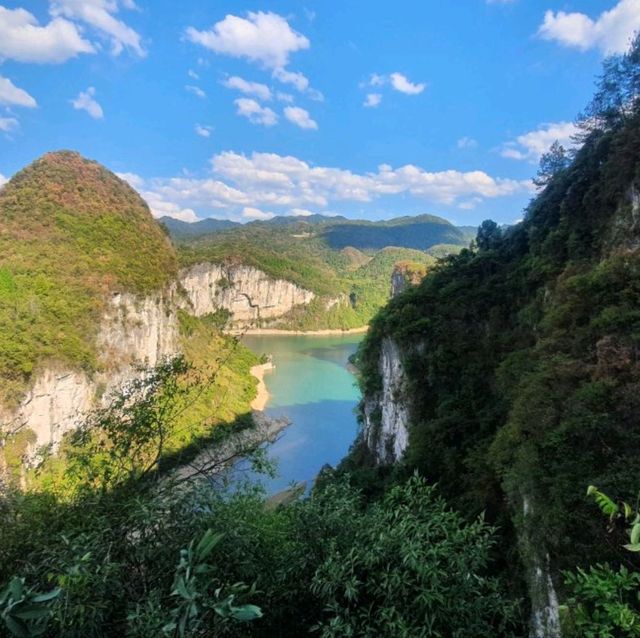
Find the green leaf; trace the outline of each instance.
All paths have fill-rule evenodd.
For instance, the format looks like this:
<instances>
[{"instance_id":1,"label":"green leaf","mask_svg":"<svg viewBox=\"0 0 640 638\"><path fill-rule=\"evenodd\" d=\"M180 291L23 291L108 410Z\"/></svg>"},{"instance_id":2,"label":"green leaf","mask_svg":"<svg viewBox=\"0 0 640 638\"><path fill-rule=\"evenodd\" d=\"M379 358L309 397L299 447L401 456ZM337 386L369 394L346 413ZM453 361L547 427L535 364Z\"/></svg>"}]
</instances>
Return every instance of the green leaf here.
<instances>
[{"instance_id":1,"label":"green leaf","mask_svg":"<svg viewBox=\"0 0 640 638\"><path fill-rule=\"evenodd\" d=\"M248 604L238 607L233 607L231 612L233 618L239 621L244 622L249 622L259 618L263 616L261 609L254 605Z\"/></svg>"},{"instance_id":2,"label":"green leaf","mask_svg":"<svg viewBox=\"0 0 640 638\"><path fill-rule=\"evenodd\" d=\"M35 603L40 603L47 602L57 597L61 592L61 588L56 588L48 592L34 596L31 600Z\"/></svg>"},{"instance_id":3,"label":"green leaf","mask_svg":"<svg viewBox=\"0 0 640 638\"><path fill-rule=\"evenodd\" d=\"M637 524L634 524L631 530L630 537L630 542L634 545L639 543L640 539L640 523L635 523Z\"/></svg>"},{"instance_id":4,"label":"green leaf","mask_svg":"<svg viewBox=\"0 0 640 638\"><path fill-rule=\"evenodd\" d=\"M623 547L629 551L634 552L640 552L640 543L635 543L637 544L627 544L623 546Z\"/></svg>"},{"instance_id":5,"label":"green leaf","mask_svg":"<svg viewBox=\"0 0 640 638\"><path fill-rule=\"evenodd\" d=\"M26 626L22 621L14 619L10 616L5 616L5 622L7 627L13 636L20 638L29 638L29 634L28 630Z\"/></svg>"},{"instance_id":6,"label":"green leaf","mask_svg":"<svg viewBox=\"0 0 640 638\"><path fill-rule=\"evenodd\" d=\"M598 490L595 486L591 485L587 491L587 496L593 496L597 504L603 513L611 517L619 511L618 505L606 495Z\"/></svg>"},{"instance_id":7,"label":"green leaf","mask_svg":"<svg viewBox=\"0 0 640 638\"><path fill-rule=\"evenodd\" d=\"M212 530L208 529L203 536L196 548L196 553L200 561L206 559L207 557L224 536L222 533L214 534Z\"/></svg>"},{"instance_id":8,"label":"green leaf","mask_svg":"<svg viewBox=\"0 0 640 638\"><path fill-rule=\"evenodd\" d=\"M25 620L35 620L47 616L50 612L48 608L44 606L35 604L31 605L22 605L12 611L10 615Z\"/></svg>"}]
</instances>

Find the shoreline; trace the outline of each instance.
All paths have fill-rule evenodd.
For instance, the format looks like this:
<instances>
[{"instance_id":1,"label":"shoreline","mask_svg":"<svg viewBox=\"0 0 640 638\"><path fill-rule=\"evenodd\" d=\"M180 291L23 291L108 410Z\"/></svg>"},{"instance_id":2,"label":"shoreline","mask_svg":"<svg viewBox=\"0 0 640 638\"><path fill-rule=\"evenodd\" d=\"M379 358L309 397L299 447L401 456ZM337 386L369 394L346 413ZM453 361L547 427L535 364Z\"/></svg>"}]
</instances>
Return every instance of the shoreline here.
<instances>
[{"instance_id":1,"label":"shoreline","mask_svg":"<svg viewBox=\"0 0 640 638\"><path fill-rule=\"evenodd\" d=\"M348 329L324 329L307 331L299 330L293 330L270 328L250 328L243 330L239 329L230 331L227 333L236 336L292 336L334 336L354 334L362 334L368 331L369 325L360 327Z\"/></svg>"},{"instance_id":2,"label":"shoreline","mask_svg":"<svg viewBox=\"0 0 640 638\"><path fill-rule=\"evenodd\" d=\"M251 367L250 372L251 375L258 380L257 390L257 394L250 404L252 410L260 412L264 410L271 396L266 386L264 379L265 372L274 368L273 363L269 362Z\"/></svg>"}]
</instances>

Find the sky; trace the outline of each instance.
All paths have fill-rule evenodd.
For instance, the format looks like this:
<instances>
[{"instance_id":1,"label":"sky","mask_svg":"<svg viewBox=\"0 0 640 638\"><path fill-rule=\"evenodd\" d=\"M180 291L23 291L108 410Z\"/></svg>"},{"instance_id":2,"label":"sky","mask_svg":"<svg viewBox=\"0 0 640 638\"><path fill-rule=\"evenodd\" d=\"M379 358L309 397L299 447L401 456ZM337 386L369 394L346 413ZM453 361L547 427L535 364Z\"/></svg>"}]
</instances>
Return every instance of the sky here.
<instances>
[{"instance_id":1,"label":"sky","mask_svg":"<svg viewBox=\"0 0 640 638\"><path fill-rule=\"evenodd\" d=\"M634 31L640 29L640 0L402 0L398 2L351 0L200 1L196 0L0 0L0 183L48 150L73 149L117 172L144 196L156 216L168 215L188 221L209 217L247 221L279 215L341 214L351 218L379 219L426 213L440 215L459 225L475 225L487 218L513 224L535 192L532 183L540 156L555 139L570 145L574 118L589 101L604 56L624 52Z\"/></svg>"}]
</instances>

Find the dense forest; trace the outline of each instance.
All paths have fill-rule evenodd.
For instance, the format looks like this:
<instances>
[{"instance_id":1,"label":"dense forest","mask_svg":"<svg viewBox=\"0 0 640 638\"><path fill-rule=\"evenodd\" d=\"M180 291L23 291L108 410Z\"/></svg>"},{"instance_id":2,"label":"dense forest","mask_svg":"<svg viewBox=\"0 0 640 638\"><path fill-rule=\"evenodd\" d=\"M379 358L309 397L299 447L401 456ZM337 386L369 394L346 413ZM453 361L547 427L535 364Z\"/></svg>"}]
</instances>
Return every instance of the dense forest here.
<instances>
[{"instance_id":1,"label":"dense forest","mask_svg":"<svg viewBox=\"0 0 640 638\"><path fill-rule=\"evenodd\" d=\"M254 222L203 234L195 234L182 224L169 223L169 231L176 244L181 265L186 267L203 262L242 264L254 267L274 278L288 280L318 295L309 306L295 308L289 314L269 323L271 328L306 330L359 328L366 325L389 298L391 274L397 262L408 261L428 267L440 256L458 252L470 242L467 229L459 229L442 218L428 215L397 218L379 223L315 215L307 217L278 217L265 222Z\"/></svg>"},{"instance_id":2,"label":"dense forest","mask_svg":"<svg viewBox=\"0 0 640 638\"><path fill-rule=\"evenodd\" d=\"M640 451L640 260L638 249L640 238L640 43L638 39L628 55L608 60L594 99L579 120L581 149L569 154L557 144L543 157L537 180L542 192L530 203L523 222L504 231L491 221L481 224L474 248L443 260L420 284L392 301L374 320L360 355L364 396L373 396L381 389L380 354L384 339L392 339L402 350L408 383L403 400L411 409L410 440L403 463L394 469L394 481L416 472L437 485L450 504L471 516L483 514L501 529L504 568L517 589L519 575L528 582L531 598L541 596L535 572L547 564L564 599L576 581L563 582L562 571L608 562L609 566L581 572L591 596L616 600L616 609L588 608L587 617L604 623L600 629L578 635L636 635L638 620L636 559L622 547L623 530L610 535L585 492L592 483L620 500L635 502L639 487L635 461ZM353 455L367 457L362 448Z\"/></svg>"},{"instance_id":3,"label":"dense forest","mask_svg":"<svg viewBox=\"0 0 640 638\"><path fill-rule=\"evenodd\" d=\"M258 470L273 471L259 447L242 445L243 411L254 390L246 380L253 357L209 321L182 316L181 335L193 350L146 373L63 441L60 451L17 480L3 479L0 507L0 636L130 637L301 636L475 637L526 636L536 593L532 577L547 559L560 597L564 636L638 636L640 625L636 459L640 451L640 226L640 37L626 55L608 59L594 100L579 120L582 130L580 150L570 153L556 145L543 159L537 180L541 188L521 223L504 231L491 221L481 224L474 246L440 260L419 285L402 293L377 315L357 358L365 398L380 388L379 355L383 339L394 339L402 350L409 384L404 397L411 406L410 442L404 458L394 467L375 466L360 441L339 469L322 472L310 496L277 506L257 488L224 471L228 460L249 454ZM172 470L191 457L174 455L205 441L180 438L188 432L207 432L206 446L225 450L200 481ZM212 436L210 415L197 401L204 393L219 406ZM217 342L215 365L202 373L202 359L211 360L204 347ZM69 220L54 214L55 224L43 224L43 233ZM5 296L15 288L4 274ZM363 267L376 269L375 257Z\"/></svg>"}]
</instances>

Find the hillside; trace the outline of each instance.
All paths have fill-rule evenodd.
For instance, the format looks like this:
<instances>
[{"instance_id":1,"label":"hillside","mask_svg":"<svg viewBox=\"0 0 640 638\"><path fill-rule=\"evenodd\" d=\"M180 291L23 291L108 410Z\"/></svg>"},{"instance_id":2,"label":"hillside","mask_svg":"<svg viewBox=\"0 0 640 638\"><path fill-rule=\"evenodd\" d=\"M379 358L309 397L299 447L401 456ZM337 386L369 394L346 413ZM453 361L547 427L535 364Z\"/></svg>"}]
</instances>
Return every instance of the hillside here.
<instances>
[{"instance_id":1,"label":"hillside","mask_svg":"<svg viewBox=\"0 0 640 638\"><path fill-rule=\"evenodd\" d=\"M399 478L416 471L438 485L454 507L472 517L482 512L501 528L504 565L518 590L518 572L527 583L537 635L559 636L556 587L561 599L566 596L561 570L607 561L637 567L637 562L610 536L585 495L588 485L597 485L616 498L635 502L638 487L637 460L640 449L640 196L640 111L636 45L635 75L612 77L612 65L582 122L584 144L573 159L562 157L548 171L549 159L541 162L545 187L529 206L523 222L504 231L490 221L480 227L476 250L465 250L434 268L420 285L398 296L375 318L361 350L364 432L360 447L351 460L357 465L401 461L395 472ZM616 577L612 574L600 586L608 587Z\"/></svg>"},{"instance_id":2,"label":"hillside","mask_svg":"<svg viewBox=\"0 0 640 638\"><path fill-rule=\"evenodd\" d=\"M165 226L172 238L179 240L188 237L197 236L241 226L239 223L228 220L221 220L209 218L195 222L185 222L171 217L163 216L157 220Z\"/></svg>"},{"instance_id":3,"label":"hillside","mask_svg":"<svg viewBox=\"0 0 640 638\"><path fill-rule=\"evenodd\" d=\"M132 188L105 168L73 152L61 151L45 155L17 174L0 190L0 377L3 382L0 391L0 403L13 404L36 368L46 360L72 364L90 371L96 364L95 343L99 320L109 294L117 291L144 294L161 290L177 274L176 252L152 217L146 204Z\"/></svg>"},{"instance_id":4,"label":"hillside","mask_svg":"<svg viewBox=\"0 0 640 638\"><path fill-rule=\"evenodd\" d=\"M364 326L389 297L391 277L396 261L409 260L430 267L437 261L426 249L433 248L441 255L459 251L465 243L464 236L445 220L431 216L405 217L383 222L352 222L344 219L315 216L318 218L276 218L267 222L255 222L224 231L176 241L181 265L188 266L201 262L240 263L259 269L275 279L284 279L313 292L318 296L307 308L299 308L269 326L294 329L351 328ZM423 246L422 250L411 249L410 244ZM440 240L453 242L444 247Z\"/></svg>"}]
</instances>

